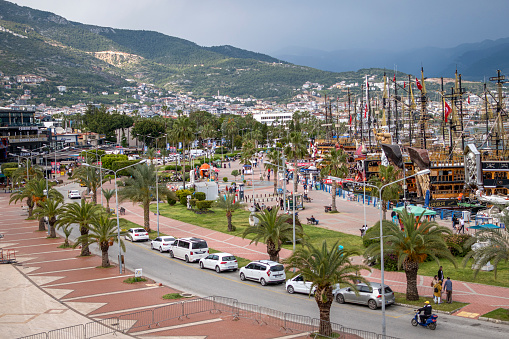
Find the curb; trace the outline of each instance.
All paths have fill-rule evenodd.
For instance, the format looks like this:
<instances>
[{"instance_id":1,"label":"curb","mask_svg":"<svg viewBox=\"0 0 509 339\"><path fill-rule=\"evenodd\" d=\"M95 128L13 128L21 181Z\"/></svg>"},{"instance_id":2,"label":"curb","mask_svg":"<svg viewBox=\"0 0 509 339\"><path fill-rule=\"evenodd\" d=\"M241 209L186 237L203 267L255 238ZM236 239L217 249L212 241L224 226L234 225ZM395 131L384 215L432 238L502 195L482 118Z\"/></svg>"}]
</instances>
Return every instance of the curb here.
<instances>
[{"instance_id":1,"label":"curb","mask_svg":"<svg viewBox=\"0 0 509 339\"><path fill-rule=\"evenodd\" d=\"M498 324L509 325L509 321L505 321L497 319L484 317L480 317L477 319L481 320Z\"/></svg>"},{"instance_id":2,"label":"curb","mask_svg":"<svg viewBox=\"0 0 509 339\"><path fill-rule=\"evenodd\" d=\"M458 311L462 308L466 306L468 305L466 305L452 311L448 311L436 310L434 308L433 312L435 313L451 315ZM416 309L417 306L406 304L398 303L394 303L394 305L399 306ZM507 322L508 323L509 325L509 322ZM487 317L486 319L488 319Z\"/></svg>"}]
</instances>

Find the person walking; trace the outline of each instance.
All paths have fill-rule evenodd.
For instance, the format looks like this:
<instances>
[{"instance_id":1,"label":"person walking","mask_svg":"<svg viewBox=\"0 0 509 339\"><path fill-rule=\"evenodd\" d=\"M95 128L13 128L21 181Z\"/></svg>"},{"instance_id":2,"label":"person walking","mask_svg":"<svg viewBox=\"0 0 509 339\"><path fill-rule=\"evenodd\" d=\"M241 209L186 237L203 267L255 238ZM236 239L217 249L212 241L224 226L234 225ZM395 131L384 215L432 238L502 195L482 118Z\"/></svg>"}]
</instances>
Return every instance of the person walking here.
<instances>
[{"instance_id":1,"label":"person walking","mask_svg":"<svg viewBox=\"0 0 509 339\"><path fill-rule=\"evenodd\" d=\"M440 304L441 302L441 301L442 281L440 279L434 286L434 291L433 295L435 304Z\"/></svg>"},{"instance_id":2,"label":"person walking","mask_svg":"<svg viewBox=\"0 0 509 339\"><path fill-rule=\"evenodd\" d=\"M444 281L444 275L442 266L440 266L438 272L437 271L437 276L438 280L443 281Z\"/></svg>"},{"instance_id":3,"label":"person walking","mask_svg":"<svg viewBox=\"0 0 509 339\"><path fill-rule=\"evenodd\" d=\"M458 230L458 232L456 233L460 234L462 232L464 235L464 228L465 222L463 216L459 219L459 225L460 223Z\"/></svg>"},{"instance_id":4,"label":"person walking","mask_svg":"<svg viewBox=\"0 0 509 339\"><path fill-rule=\"evenodd\" d=\"M450 279L450 277L447 277L447 279L444 284L444 289L446 292L446 302L450 304L452 303L452 282Z\"/></svg>"},{"instance_id":5,"label":"person walking","mask_svg":"<svg viewBox=\"0 0 509 339\"><path fill-rule=\"evenodd\" d=\"M437 275L436 274L432 280L431 285L432 289L439 280Z\"/></svg>"}]
</instances>

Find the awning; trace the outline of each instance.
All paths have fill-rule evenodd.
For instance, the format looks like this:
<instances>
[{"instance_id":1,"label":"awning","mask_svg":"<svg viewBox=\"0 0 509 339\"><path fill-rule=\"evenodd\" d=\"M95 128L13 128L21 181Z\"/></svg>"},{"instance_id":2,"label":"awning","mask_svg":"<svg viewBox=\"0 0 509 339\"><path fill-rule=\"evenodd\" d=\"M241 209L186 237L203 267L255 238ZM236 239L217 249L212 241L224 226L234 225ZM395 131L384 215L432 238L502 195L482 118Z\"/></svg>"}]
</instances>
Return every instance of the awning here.
<instances>
[{"instance_id":1,"label":"awning","mask_svg":"<svg viewBox=\"0 0 509 339\"><path fill-rule=\"evenodd\" d=\"M437 215L436 211L431 210L418 206L410 205L408 206L407 207L407 211L415 216L422 216L420 215L428 216ZM393 208L393 211L400 213L406 208L402 206L400 207Z\"/></svg>"}]
</instances>

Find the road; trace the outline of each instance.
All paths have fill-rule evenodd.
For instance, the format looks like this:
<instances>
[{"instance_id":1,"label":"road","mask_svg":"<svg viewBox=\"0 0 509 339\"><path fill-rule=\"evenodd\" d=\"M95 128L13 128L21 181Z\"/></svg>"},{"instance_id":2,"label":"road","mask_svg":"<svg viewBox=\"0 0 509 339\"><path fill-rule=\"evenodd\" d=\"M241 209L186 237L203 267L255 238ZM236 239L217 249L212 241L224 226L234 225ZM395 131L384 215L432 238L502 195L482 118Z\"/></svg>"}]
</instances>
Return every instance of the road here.
<instances>
[{"instance_id":1,"label":"road","mask_svg":"<svg viewBox=\"0 0 509 339\"><path fill-rule=\"evenodd\" d=\"M143 275L159 283L199 296L208 296L215 295L234 298L244 303L259 305L280 311L318 318L319 314L314 298L310 298L306 295L291 295L286 292L284 285L272 285L263 287L258 283L247 281L241 281L237 272L225 272L218 274L212 270L201 270L197 263L189 263L176 259L171 259L168 253L161 253L150 249L150 242L140 243L131 243L126 241L125 263L127 268L133 271L139 268L143 269ZM387 335L402 338L420 338L431 335L446 338L507 338L507 326L454 316L439 314L436 332L430 332L427 328L411 326L410 321L413 317L412 309L398 306L388 306L386 312ZM371 310L365 306L333 303L331 310L331 321L347 327L378 333L382 332L382 310ZM58 188L65 197L69 189L84 189L74 183ZM117 249L116 245L109 250L113 262L117 262ZM79 234L76 226L70 239L75 239ZM101 255L97 248L92 245L91 249L95 254ZM71 201L66 198L66 203Z\"/></svg>"}]
</instances>

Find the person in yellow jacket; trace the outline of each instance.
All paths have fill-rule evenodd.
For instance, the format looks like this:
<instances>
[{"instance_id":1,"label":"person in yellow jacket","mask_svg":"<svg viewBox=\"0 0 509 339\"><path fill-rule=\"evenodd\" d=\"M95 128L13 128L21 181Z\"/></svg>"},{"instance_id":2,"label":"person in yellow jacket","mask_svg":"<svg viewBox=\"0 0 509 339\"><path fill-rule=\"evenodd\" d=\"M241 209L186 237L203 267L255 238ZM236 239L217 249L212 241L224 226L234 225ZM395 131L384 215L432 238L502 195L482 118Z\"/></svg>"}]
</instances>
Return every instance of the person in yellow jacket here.
<instances>
[{"instance_id":1,"label":"person in yellow jacket","mask_svg":"<svg viewBox=\"0 0 509 339\"><path fill-rule=\"evenodd\" d=\"M441 301L442 281L440 280L433 286L434 290L433 292L434 300L435 304L440 304L441 302Z\"/></svg>"}]
</instances>

